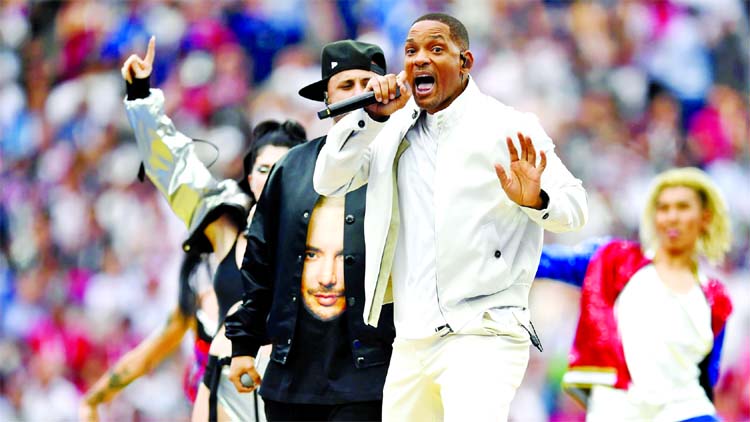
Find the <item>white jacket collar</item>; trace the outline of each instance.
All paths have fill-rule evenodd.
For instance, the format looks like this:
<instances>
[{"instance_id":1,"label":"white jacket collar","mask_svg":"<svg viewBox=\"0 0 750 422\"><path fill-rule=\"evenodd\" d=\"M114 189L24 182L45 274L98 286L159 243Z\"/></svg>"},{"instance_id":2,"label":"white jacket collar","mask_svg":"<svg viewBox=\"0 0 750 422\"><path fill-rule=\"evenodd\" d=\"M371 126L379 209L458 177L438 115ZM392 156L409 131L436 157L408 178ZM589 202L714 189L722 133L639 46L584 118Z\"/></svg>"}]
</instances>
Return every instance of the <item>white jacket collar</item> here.
<instances>
[{"instance_id":1,"label":"white jacket collar","mask_svg":"<svg viewBox=\"0 0 750 422\"><path fill-rule=\"evenodd\" d=\"M471 77L469 77L468 83L463 92L457 96L448 107L438 112L434 113L434 116L441 120L452 120L461 116L475 97L481 94L478 87Z\"/></svg>"},{"instance_id":2,"label":"white jacket collar","mask_svg":"<svg viewBox=\"0 0 750 422\"><path fill-rule=\"evenodd\" d=\"M447 108L433 114L440 120L452 120L461 116L471 103L473 98L482 94L472 77L469 76L469 80L466 88ZM426 111L418 107L413 97L409 99L405 107L399 111L397 115L398 120L404 122L408 121L407 130L414 126L418 120L420 115Z\"/></svg>"}]
</instances>

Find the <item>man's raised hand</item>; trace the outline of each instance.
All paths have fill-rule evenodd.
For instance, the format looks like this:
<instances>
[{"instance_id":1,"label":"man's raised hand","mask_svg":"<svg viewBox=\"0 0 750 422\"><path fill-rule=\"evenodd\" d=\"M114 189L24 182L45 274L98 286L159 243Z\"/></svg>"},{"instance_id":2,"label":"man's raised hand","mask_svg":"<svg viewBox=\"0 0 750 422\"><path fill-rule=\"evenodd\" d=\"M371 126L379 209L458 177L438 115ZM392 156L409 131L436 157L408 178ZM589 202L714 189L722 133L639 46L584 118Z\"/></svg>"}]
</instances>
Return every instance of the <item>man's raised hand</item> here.
<instances>
[{"instance_id":1,"label":"man's raised hand","mask_svg":"<svg viewBox=\"0 0 750 422\"><path fill-rule=\"evenodd\" d=\"M510 159L509 176L500 164L495 164L495 170L503 189L508 197L517 204L526 207L541 209L543 202L541 195L541 176L547 164L546 156L543 150L539 152L540 158L539 166L536 162L536 151L530 138L518 132L518 137L521 148L521 154L519 155L510 137L506 138Z\"/></svg>"},{"instance_id":2,"label":"man's raised hand","mask_svg":"<svg viewBox=\"0 0 750 422\"><path fill-rule=\"evenodd\" d=\"M155 38L153 35L149 41L145 57L142 60L138 55L133 54L128 57L121 68L121 73L123 77L128 83L132 83L133 76L138 79L144 79L149 77L152 71L155 52Z\"/></svg>"}]
</instances>

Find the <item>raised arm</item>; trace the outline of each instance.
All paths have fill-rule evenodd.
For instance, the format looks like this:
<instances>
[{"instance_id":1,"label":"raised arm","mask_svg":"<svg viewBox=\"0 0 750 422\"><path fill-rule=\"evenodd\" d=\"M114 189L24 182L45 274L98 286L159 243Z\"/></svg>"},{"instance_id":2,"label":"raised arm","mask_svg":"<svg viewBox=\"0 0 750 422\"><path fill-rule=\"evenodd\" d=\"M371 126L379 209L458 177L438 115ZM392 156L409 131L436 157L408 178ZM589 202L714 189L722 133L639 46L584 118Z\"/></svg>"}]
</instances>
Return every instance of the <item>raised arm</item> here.
<instances>
[{"instance_id":1,"label":"raised arm","mask_svg":"<svg viewBox=\"0 0 750 422\"><path fill-rule=\"evenodd\" d=\"M209 171L196 155L192 139L179 132L164 111L164 95L160 89L150 89L149 82L154 56L155 41L152 36L144 59L132 54L125 62L121 70L123 78L127 83L127 97L124 103L128 118L135 135L140 155L143 160L146 174L164 196L175 213L189 229L192 235L203 220L218 204L227 203L234 204L245 208L249 207L250 199L241 190L235 181L230 179L219 181L215 180Z\"/></svg>"},{"instance_id":2,"label":"raised arm","mask_svg":"<svg viewBox=\"0 0 750 422\"><path fill-rule=\"evenodd\" d=\"M349 192L357 189L367 183L372 155L372 144L391 114L403 107L411 97L411 89L405 81L405 72L398 75L375 76L369 80L365 90L374 92L378 103L352 112L338 121L328 132L326 142L317 159L313 180L314 189L320 194L327 196L342 196ZM396 86L401 96L395 99Z\"/></svg>"},{"instance_id":3,"label":"raised arm","mask_svg":"<svg viewBox=\"0 0 750 422\"><path fill-rule=\"evenodd\" d=\"M319 194L327 196L342 196L349 192L357 189L368 182L369 170L372 151L370 145L382 128L383 124L372 119L362 110L357 110L344 117L331 128L327 134L326 141L317 159L313 179L314 188Z\"/></svg>"},{"instance_id":4,"label":"raised arm","mask_svg":"<svg viewBox=\"0 0 750 422\"><path fill-rule=\"evenodd\" d=\"M499 163L494 166L503 190L509 198L520 205L529 218L546 230L554 232L564 232L580 229L588 220L588 211L586 194L581 181L573 176L554 152L554 144L541 126L536 117L528 113L519 113L517 122L519 130L517 137L518 148L510 137L505 140L508 148L510 160L507 167Z\"/></svg>"}]
</instances>

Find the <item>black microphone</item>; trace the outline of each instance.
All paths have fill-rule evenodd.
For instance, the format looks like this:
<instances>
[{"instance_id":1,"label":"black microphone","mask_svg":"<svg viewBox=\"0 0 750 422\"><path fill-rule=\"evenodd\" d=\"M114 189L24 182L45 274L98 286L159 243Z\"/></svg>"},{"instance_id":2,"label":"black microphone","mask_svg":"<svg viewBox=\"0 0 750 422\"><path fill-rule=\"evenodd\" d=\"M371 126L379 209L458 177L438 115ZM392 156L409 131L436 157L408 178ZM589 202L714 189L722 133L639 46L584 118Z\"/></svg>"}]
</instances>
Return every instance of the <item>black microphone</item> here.
<instances>
[{"instance_id":1,"label":"black microphone","mask_svg":"<svg viewBox=\"0 0 750 422\"><path fill-rule=\"evenodd\" d=\"M374 92L373 91L369 91L349 98L329 105L324 109L318 112L319 119L331 118L345 113L377 103ZM400 98L400 91L397 86L395 98Z\"/></svg>"}]
</instances>

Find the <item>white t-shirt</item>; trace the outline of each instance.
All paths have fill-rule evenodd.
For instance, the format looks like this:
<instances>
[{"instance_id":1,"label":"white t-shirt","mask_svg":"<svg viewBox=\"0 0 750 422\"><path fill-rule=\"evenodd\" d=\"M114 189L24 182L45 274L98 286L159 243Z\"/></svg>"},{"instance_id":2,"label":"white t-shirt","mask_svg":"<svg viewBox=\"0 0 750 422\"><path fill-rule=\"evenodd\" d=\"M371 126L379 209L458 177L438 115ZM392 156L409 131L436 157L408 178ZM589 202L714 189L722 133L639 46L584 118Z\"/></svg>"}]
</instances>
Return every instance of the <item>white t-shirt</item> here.
<instances>
[{"instance_id":1,"label":"white t-shirt","mask_svg":"<svg viewBox=\"0 0 750 422\"><path fill-rule=\"evenodd\" d=\"M597 415L609 421L614 414L622 416L624 420L682 420L697 416L715 414L715 409L699 383L700 372L698 365L711 351L713 343L713 333L711 327L711 310L698 283L686 293L675 293L661 281L654 265L648 265L637 272L624 288L615 303L614 312L622 342L626 363L631 376L631 384L627 391L617 390L607 387L594 387L589 404L588 420L599 420Z\"/></svg>"}]
</instances>

